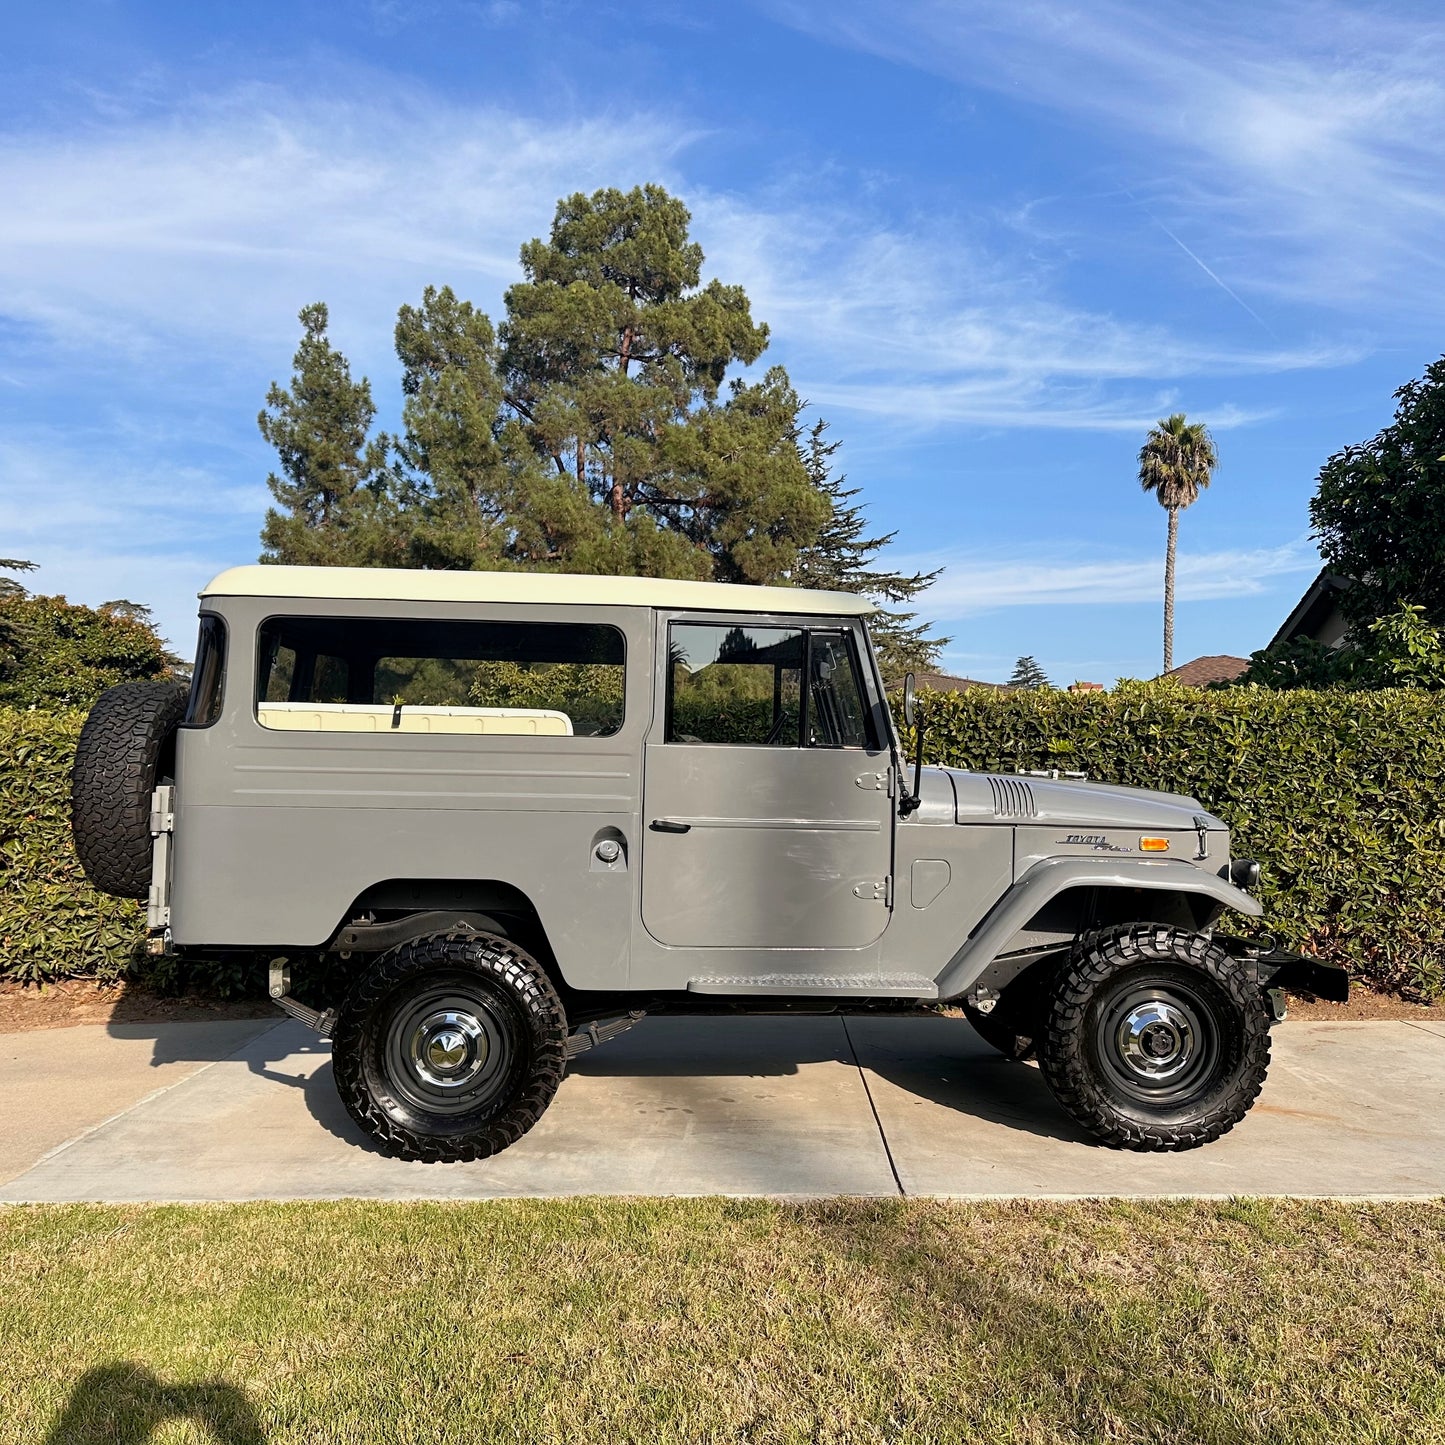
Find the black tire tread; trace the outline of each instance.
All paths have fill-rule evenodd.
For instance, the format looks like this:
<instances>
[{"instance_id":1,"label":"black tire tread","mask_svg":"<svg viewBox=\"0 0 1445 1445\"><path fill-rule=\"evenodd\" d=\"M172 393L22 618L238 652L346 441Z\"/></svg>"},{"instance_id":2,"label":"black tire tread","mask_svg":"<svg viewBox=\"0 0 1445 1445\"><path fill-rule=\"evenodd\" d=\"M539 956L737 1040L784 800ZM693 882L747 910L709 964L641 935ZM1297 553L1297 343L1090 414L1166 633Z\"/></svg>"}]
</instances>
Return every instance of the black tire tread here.
<instances>
[{"instance_id":1,"label":"black tire tread","mask_svg":"<svg viewBox=\"0 0 1445 1445\"><path fill-rule=\"evenodd\" d=\"M338 1092L349 1114L386 1154L406 1160L425 1162L471 1162L493 1156L525 1135L539 1120L555 1096L565 1071L566 1015L558 993L544 968L529 954L502 936L466 932L430 935L404 943L377 959L355 983L340 1009L332 1040L333 1073ZM483 972L505 988L522 1007L530 1026L530 1070L520 1087L485 1123L464 1133L431 1136L407 1128L388 1115L373 1096L365 1077L363 1060L378 1007L400 985L443 967Z\"/></svg>"},{"instance_id":2,"label":"black tire tread","mask_svg":"<svg viewBox=\"0 0 1445 1445\"><path fill-rule=\"evenodd\" d=\"M120 897L146 899L151 879L152 843L150 832L151 801L161 762L186 709L186 693L173 682L122 683L105 691L92 707L80 734L71 775L71 809L73 842L86 877L96 889Z\"/></svg>"},{"instance_id":3,"label":"black tire tread","mask_svg":"<svg viewBox=\"0 0 1445 1445\"><path fill-rule=\"evenodd\" d=\"M1081 938L1069 963L1060 973L1039 1052L1040 1071L1059 1103L1078 1123L1106 1145L1140 1152L1180 1151L1201 1146L1222 1136L1244 1117L1263 1087L1270 1059L1269 1012L1257 983L1213 941L1192 931L1160 925L1136 924L1105 929ZM1084 1052L1087 1008L1098 988L1123 968L1169 962L1199 969L1227 994L1243 1021L1239 1064L1228 1084L1204 1111L1187 1122L1143 1122L1120 1111L1095 1079Z\"/></svg>"}]
</instances>

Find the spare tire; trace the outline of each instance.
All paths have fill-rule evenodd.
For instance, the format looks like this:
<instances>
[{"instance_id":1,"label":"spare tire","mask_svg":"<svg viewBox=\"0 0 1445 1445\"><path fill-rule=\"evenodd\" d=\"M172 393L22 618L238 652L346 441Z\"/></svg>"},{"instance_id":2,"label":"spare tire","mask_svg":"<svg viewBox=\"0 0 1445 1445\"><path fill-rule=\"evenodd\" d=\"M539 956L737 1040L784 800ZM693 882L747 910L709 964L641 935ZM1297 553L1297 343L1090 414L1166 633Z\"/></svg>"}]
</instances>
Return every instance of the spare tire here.
<instances>
[{"instance_id":1,"label":"spare tire","mask_svg":"<svg viewBox=\"0 0 1445 1445\"><path fill-rule=\"evenodd\" d=\"M117 896L142 899L148 896L151 872L152 843L150 825L152 794L158 782L173 776L176 730L186 710L186 693L170 681L120 684L105 691L91 709L80 735L71 777L72 829L75 847L86 876L95 888Z\"/></svg>"}]
</instances>

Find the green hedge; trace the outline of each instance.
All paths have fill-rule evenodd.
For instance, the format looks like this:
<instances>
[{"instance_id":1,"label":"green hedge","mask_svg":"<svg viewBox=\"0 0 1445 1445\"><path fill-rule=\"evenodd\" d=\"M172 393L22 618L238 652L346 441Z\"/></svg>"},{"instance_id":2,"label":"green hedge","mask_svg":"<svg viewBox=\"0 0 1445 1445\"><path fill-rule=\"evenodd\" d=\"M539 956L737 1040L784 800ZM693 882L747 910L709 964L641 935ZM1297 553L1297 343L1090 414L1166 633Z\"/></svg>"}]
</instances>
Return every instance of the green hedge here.
<instances>
[{"instance_id":1,"label":"green hedge","mask_svg":"<svg viewBox=\"0 0 1445 1445\"><path fill-rule=\"evenodd\" d=\"M1102 695L1053 691L1001 693L986 689L927 695L927 760L981 770L1078 769L1097 780L1191 794L1232 827L1234 855L1256 857L1265 865L1260 894L1268 912L1263 924L1291 946L1348 964L1354 976L1378 988L1431 999L1445 992L1445 694L1412 690L1364 692L1278 692L1252 688L1206 691L1169 683L1135 683Z\"/></svg>"},{"instance_id":2,"label":"green hedge","mask_svg":"<svg viewBox=\"0 0 1445 1445\"><path fill-rule=\"evenodd\" d=\"M1381 988L1427 998L1445 993L1445 695L1414 691L1355 693L1270 692L1252 689L1206 692L1169 684L1131 684L1108 694L970 692L926 695L929 761L1000 771L1054 767L1084 770L1091 778L1190 793L1232 825L1236 854L1260 858L1268 925L1290 944L1348 963L1356 977ZM32 980L88 974L111 980L139 964L144 912L138 904L97 894L84 881L69 841L68 772L82 714L0 710L0 978ZM205 969L194 981L225 988L243 983L235 970Z\"/></svg>"},{"instance_id":3,"label":"green hedge","mask_svg":"<svg viewBox=\"0 0 1445 1445\"><path fill-rule=\"evenodd\" d=\"M88 974L110 981L132 970L143 955L144 909L141 904L96 893L85 880L71 842L69 815L69 772L84 713L78 710L53 713L0 707L0 978L30 982Z\"/></svg>"}]
</instances>

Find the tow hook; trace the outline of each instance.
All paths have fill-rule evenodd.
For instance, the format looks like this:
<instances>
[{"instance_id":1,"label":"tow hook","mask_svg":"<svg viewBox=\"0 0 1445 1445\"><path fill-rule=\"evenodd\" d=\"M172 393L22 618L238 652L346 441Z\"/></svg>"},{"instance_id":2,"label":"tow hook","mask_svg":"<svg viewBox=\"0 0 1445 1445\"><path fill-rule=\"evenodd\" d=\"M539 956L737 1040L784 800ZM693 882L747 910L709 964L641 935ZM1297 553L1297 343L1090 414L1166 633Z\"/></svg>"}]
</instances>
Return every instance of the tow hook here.
<instances>
[{"instance_id":1,"label":"tow hook","mask_svg":"<svg viewBox=\"0 0 1445 1445\"><path fill-rule=\"evenodd\" d=\"M284 958L271 960L269 968L269 994L272 1001L285 1013L312 1029L324 1038L331 1038L337 1019L336 1009L313 1010L301 1004L289 995L291 983L289 961Z\"/></svg>"},{"instance_id":2,"label":"tow hook","mask_svg":"<svg viewBox=\"0 0 1445 1445\"><path fill-rule=\"evenodd\" d=\"M966 996L965 1003L976 1011L979 1015L986 1016L993 1012L1001 1000L1001 995L996 991L987 987L978 987Z\"/></svg>"}]
</instances>

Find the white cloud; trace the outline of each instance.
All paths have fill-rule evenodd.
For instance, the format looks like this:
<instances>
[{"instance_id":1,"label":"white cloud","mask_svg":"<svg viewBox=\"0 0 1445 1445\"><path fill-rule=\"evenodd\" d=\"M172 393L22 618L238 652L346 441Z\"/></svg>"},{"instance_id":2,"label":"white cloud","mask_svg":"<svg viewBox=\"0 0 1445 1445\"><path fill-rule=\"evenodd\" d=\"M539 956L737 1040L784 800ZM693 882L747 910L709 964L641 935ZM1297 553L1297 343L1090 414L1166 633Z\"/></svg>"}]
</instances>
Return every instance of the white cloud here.
<instances>
[{"instance_id":1,"label":"white cloud","mask_svg":"<svg viewBox=\"0 0 1445 1445\"><path fill-rule=\"evenodd\" d=\"M0 242L0 305L9 317L80 345L147 356L177 343L197 354L206 343L263 347L274 356L295 336L295 310L311 299L331 300L337 323L384 347L397 306L429 281L482 290L487 301L516 276L520 241L545 229L558 196L575 189L642 180L664 170L688 137L661 117L534 121L496 110L453 107L426 95L395 96L381 102L298 100L270 88L249 88L179 109L165 118L121 116L78 133L0 139L0 190L7 202Z\"/></svg>"},{"instance_id":2,"label":"white cloud","mask_svg":"<svg viewBox=\"0 0 1445 1445\"><path fill-rule=\"evenodd\" d=\"M495 110L461 108L419 93L374 104L294 99L272 89L254 87L157 117L111 117L78 134L0 138L0 192L12 202L0 238L0 312L67 347L89 367L106 357L218 376L236 366L281 371L295 339L297 307L319 297L331 303L333 335L385 398L395 309L429 282L452 284L491 310L518 272L516 253L523 238L545 232L557 197L574 189L660 178L690 200L711 273L744 284L777 340L767 359L787 360L806 395L831 409L919 423L1138 429L1175 400L1160 381L1259 374L1348 362L1359 352L1339 345L1244 348L1063 303L1028 263L1005 263L966 235L958 217L917 219L904 230L856 204L824 203L808 181L759 197L715 194L680 177L693 131L659 114L544 123ZM1237 425L1262 415L1257 408L1208 397L1215 426Z\"/></svg>"},{"instance_id":3,"label":"white cloud","mask_svg":"<svg viewBox=\"0 0 1445 1445\"><path fill-rule=\"evenodd\" d=\"M695 208L712 269L745 280L757 312L771 323L803 392L820 407L915 423L1140 431L1179 402L1178 387L1160 387L1160 381L1248 376L1346 364L1361 354L1352 343L1327 343L1292 347L1221 345L1207 336L1173 332L1161 324L1134 324L1056 299L1038 275L1005 266L952 225L919 218L906 234L835 207L805 207L785 199L766 211L733 198L704 196ZM1189 409L1220 429L1257 421L1268 413L1234 403L1194 404Z\"/></svg>"},{"instance_id":4,"label":"white cloud","mask_svg":"<svg viewBox=\"0 0 1445 1445\"><path fill-rule=\"evenodd\" d=\"M1150 207L1135 222L1146 226L1156 210L1172 221L1230 294L1267 291L1359 311L1437 309L1445 254L1439 239L1445 208L1440 157L1445 148L1445 18L1428 7L1353 7L1321 0L1200 5L1179 0L969 0L901 0L885 9L856 0L822 6L776 0L772 12L811 34L1064 114L1110 137L1120 156L1120 205Z\"/></svg>"},{"instance_id":5,"label":"white cloud","mask_svg":"<svg viewBox=\"0 0 1445 1445\"><path fill-rule=\"evenodd\" d=\"M151 606L161 630L186 655L194 642L197 590L221 570L237 561L237 537L245 537L246 558L256 550L255 536L268 500L263 484L237 486L199 467L168 464L149 468L134 460L119 462L113 455L103 464L57 435L36 435L24 443L0 439L0 530L6 554L36 561L38 569L20 579L30 591L58 594L91 606L122 597Z\"/></svg>"},{"instance_id":6,"label":"white cloud","mask_svg":"<svg viewBox=\"0 0 1445 1445\"><path fill-rule=\"evenodd\" d=\"M1012 558L990 553L943 551L893 560L900 570L947 568L942 577L929 590L920 603L929 616L945 622L1007 608L1145 603L1158 607L1162 594L1163 555L1100 558L1059 551L1042 553L1036 549ZM1175 597L1181 602L1231 599L1265 594L1274 578L1315 572L1320 564L1312 546L1302 539L1280 547L1178 554Z\"/></svg>"}]
</instances>

